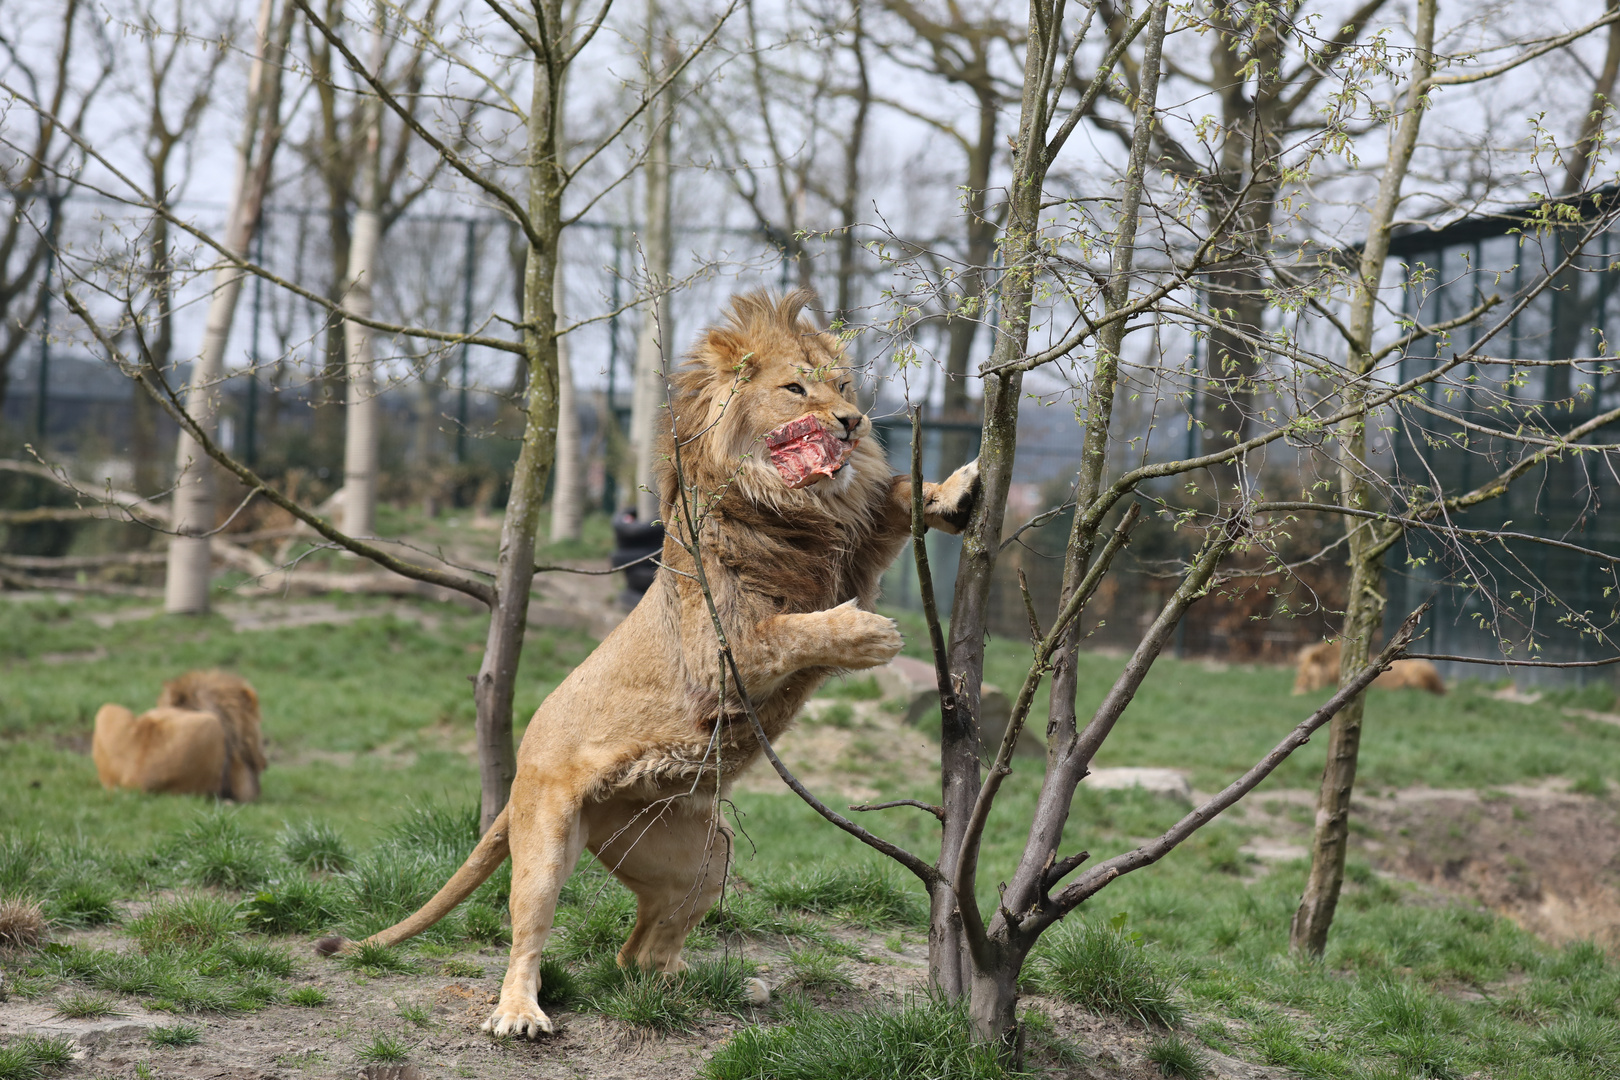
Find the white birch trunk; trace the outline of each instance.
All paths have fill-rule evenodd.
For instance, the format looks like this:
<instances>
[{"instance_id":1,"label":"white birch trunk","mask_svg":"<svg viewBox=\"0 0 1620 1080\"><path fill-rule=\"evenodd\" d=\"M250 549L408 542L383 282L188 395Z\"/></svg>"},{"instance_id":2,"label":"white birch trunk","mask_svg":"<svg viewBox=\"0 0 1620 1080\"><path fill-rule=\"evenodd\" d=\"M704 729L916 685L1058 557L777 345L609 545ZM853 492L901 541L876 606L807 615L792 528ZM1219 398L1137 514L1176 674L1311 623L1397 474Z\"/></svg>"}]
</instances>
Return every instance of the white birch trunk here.
<instances>
[{"instance_id":1,"label":"white birch trunk","mask_svg":"<svg viewBox=\"0 0 1620 1080\"><path fill-rule=\"evenodd\" d=\"M649 149L645 166L646 186L645 224L641 240L649 288L655 293L644 312L638 335L631 421L631 441L635 464L635 505L639 522L652 522L659 514L655 474L658 428L666 395L664 353L672 334L669 305L666 295L671 269L670 176L669 164L672 136L672 86L654 100L649 110ZM663 48L656 1L649 0L647 12L649 85L656 85L669 69L668 63L655 60Z\"/></svg>"},{"instance_id":2,"label":"white birch trunk","mask_svg":"<svg viewBox=\"0 0 1620 1080\"><path fill-rule=\"evenodd\" d=\"M183 429L177 441L172 523L175 533L169 545L165 590L165 610L170 613L197 614L208 612L212 552L208 534L214 527L215 511L211 464L200 444ZM265 62L270 40L273 0L260 0L256 23L256 48L249 78L246 127L237 152L235 184L224 244L229 253L244 259L260 215L265 190L262 167L254 162L254 147L260 133L265 83L271 66ZM222 266L215 274L201 350L194 363L185 398L186 410L210 439L214 436L225 353L244 272L233 266Z\"/></svg>"},{"instance_id":3,"label":"white birch trunk","mask_svg":"<svg viewBox=\"0 0 1620 1080\"><path fill-rule=\"evenodd\" d=\"M580 539L583 513L582 447L570 353L566 336L556 339L558 370L558 407L557 440L552 509L551 538L553 543ZM554 306L560 323L564 296L562 276L559 271L554 281Z\"/></svg>"},{"instance_id":4,"label":"white birch trunk","mask_svg":"<svg viewBox=\"0 0 1620 1080\"><path fill-rule=\"evenodd\" d=\"M373 330L352 318L345 319L346 384L344 487L342 527L351 536L364 537L374 535L378 468L377 433L378 402L373 371ZM376 254L380 239L380 102L374 95L365 102L366 143L359 208L354 219L343 308L346 315L369 319L372 313ZM374 32L372 67L380 75L384 39L380 11Z\"/></svg>"}]
</instances>

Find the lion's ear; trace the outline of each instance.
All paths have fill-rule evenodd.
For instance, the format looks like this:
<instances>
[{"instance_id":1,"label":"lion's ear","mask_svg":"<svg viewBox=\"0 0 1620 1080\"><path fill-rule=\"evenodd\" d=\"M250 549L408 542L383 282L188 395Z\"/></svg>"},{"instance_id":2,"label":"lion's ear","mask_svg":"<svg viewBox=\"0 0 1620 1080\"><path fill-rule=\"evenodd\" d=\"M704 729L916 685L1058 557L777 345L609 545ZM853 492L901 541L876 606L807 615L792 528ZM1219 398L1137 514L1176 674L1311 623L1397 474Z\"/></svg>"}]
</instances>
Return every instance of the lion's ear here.
<instances>
[{"instance_id":1,"label":"lion's ear","mask_svg":"<svg viewBox=\"0 0 1620 1080\"><path fill-rule=\"evenodd\" d=\"M703 358L718 372L749 374L758 366L757 356L736 331L725 328L713 328L708 331Z\"/></svg>"}]
</instances>

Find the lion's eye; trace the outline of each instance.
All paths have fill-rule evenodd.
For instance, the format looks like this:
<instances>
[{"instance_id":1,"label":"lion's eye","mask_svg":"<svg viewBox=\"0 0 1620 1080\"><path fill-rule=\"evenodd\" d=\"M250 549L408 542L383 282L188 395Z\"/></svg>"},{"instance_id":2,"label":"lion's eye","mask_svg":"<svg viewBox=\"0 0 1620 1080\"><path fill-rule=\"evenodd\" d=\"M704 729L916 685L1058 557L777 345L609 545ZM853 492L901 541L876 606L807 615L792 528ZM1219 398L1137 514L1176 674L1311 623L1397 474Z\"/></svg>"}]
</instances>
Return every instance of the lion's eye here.
<instances>
[{"instance_id":1,"label":"lion's eye","mask_svg":"<svg viewBox=\"0 0 1620 1080\"><path fill-rule=\"evenodd\" d=\"M847 396L851 388L851 384L845 383L838 388L841 395Z\"/></svg>"},{"instance_id":2,"label":"lion's eye","mask_svg":"<svg viewBox=\"0 0 1620 1080\"><path fill-rule=\"evenodd\" d=\"M803 397L806 393L805 389L800 383L790 383L781 388Z\"/></svg>"}]
</instances>

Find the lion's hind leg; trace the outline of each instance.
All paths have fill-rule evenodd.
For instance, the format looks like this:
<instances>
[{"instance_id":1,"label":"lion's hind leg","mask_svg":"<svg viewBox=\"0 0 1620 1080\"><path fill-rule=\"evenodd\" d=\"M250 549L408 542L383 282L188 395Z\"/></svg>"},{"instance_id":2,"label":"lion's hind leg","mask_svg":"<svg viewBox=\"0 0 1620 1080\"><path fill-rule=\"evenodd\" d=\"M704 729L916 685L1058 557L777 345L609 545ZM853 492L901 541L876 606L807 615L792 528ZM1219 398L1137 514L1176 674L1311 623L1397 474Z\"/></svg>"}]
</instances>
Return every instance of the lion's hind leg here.
<instances>
[{"instance_id":1,"label":"lion's hind leg","mask_svg":"<svg viewBox=\"0 0 1620 1080\"><path fill-rule=\"evenodd\" d=\"M637 920L630 937L618 954L618 964L671 974L686 970L681 955L686 937L720 897L731 855L731 832L720 817L704 807L695 809L685 800L660 800L647 803L600 803L590 822L590 845L600 862L637 896Z\"/></svg>"},{"instance_id":2,"label":"lion's hind leg","mask_svg":"<svg viewBox=\"0 0 1620 1080\"><path fill-rule=\"evenodd\" d=\"M498 1036L519 1035L533 1037L554 1031L552 1021L538 1005L541 951L552 928L559 894L584 846L585 837L577 794L541 789L537 797L519 809L517 797L508 805L513 872L510 899L512 942L508 966L497 1007L482 1028Z\"/></svg>"}]
</instances>

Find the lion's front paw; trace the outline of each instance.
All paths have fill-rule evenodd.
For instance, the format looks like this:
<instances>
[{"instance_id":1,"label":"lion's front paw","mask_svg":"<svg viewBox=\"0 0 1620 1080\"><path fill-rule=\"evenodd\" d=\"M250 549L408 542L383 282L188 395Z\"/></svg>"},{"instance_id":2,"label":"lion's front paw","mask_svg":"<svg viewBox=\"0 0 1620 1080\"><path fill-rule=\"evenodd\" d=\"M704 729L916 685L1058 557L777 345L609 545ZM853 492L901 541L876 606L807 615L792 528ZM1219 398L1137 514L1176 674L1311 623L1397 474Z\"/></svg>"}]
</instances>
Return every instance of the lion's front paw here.
<instances>
[{"instance_id":1,"label":"lion's front paw","mask_svg":"<svg viewBox=\"0 0 1620 1080\"><path fill-rule=\"evenodd\" d=\"M554 1024L542 1009L534 1002L521 1002L511 1006L503 999L489 1019L484 1022L482 1029L498 1037L519 1036L534 1038L542 1034L554 1033Z\"/></svg>"},{"instance_id":2,"label":"lion's front paw","mask_svg":"<svg viewBox=\"0 0 1620 1080\"><path fill-rule=\"evenodd\" d=\"M965 528L978 501L981 489L979 465L977 459L957 469L942 483L930 486L925 495L925 519L929 526L953 535L961 532Z\"/></svg>"},{"instance_id":3,"label":"lion's front paw","mask_svg":"<svg viewBox=\"0 0 1620 1080\"><path fill-rule=\"evenodd\" d=\"M900 653L903 646L903 638L896 622L883 616L848 606L835 609L839 625L832 630L839 642L838 666L851 669L863 669L884 665Z\"/></svg>"}]
</instances>

